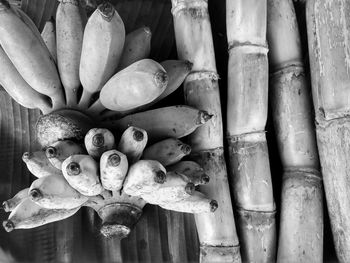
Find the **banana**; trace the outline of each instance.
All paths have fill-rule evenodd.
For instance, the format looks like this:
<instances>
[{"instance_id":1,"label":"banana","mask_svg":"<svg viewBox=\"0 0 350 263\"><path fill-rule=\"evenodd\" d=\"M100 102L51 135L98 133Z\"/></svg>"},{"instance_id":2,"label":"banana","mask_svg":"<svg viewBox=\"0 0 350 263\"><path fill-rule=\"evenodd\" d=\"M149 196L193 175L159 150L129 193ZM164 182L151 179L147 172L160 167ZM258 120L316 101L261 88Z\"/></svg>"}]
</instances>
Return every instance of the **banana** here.
<instances>
[{"instance_id":1,"label":"banana","mask_svg":"<svg viewBox=\"0 0 350 263\"><path fill-rule=\"evenodd\" d=\"M127 157L130 165L136 162L140 159L148 140L148 136L146 131L137 127L129 126L123 133L119 142L117 149L125 154Z\"/></svg>"},{"instance_id":2,"label":"banana","mask_svg":"<svg viewBox=\"0 0 350 263\"><path fill-rule=\"evenodd\" d=\"M150 59L143 59L132 64L116 74L104 85L100 93L100 99L102 104L108 109L116 111L127 111L149 103L158 97L165 89L167 85L168 79L167 75L163 67L155 61Z\"/></svg>"},{"instance_id":3,"label":"banana","mask_svg":"<svg viewBox=\"0 0 350 263\"><path fill-rule=\"evenodd\" d=\"M179 140L174 138L168 138L149 146L144 150L142 158L144 159L155 160L159 161L163 166L167 166L175 163L181 160L184 156L189 155L191 151L191 147L188 145L183 143Z\"/></svg>"},{"instance_id":4,"label":"banana","mask_svg":"<svg viewBox=\"0 0 350 263\"><path fill-rule=\"evenodd\" d=\"M93 14L91 15L85 28L79 74L83 87L83 93L79 104L81 108L86 108L89 106L92 94L102 89L103 85L107 82L116 71L123 48L125 39L125 32L124 23L115 9L112 4L106 1L99 5Z\"/></svg>"},{"instance_id":5,"label":"banana","mask_svg":"<svg viewBox=\"0 0 350 263\"><path fill-rule=\"evenodd\" d=\"M128 161L126 155L116 150L110 150L103 153L100 160L100 172L101 182L104 188L111 191L118 191L122 188L123 182L128 171Z\"/></svg>"},{"instance_id":6,"label":"banana","mask_svg":"<svg viewBox=\"0 0 350 263\"><path fill-rule=\"evenodd\" d=\"M191 182L196 185L200 185L209 183L210 179L210 177L205 173L203 168L197 163L193 161L181 161L177 163L170 166L165 167L169 171L178 172L187 182Z\"/></svg>"},{"instance_id":7,"label":"banana","mask_svg":"<svg viewBox=\"0 0 350 263\"><path fill-rule=\"evenodd\" d=\"M35 203L30 199L26 198L13 210L9 216L9 219L3 222L3 226L6 231L9 232L13 231L15 229L28 229L37 227L53 222L65 219L73 215L78 211L80 207L73 209L68 210L64 209L47 209L42 207Z\"/></svg>"},{"instance_id":8,"label":"banana","mask_svg":"<svg viewBox=\"0 0 350 263\"><path fill-rule=\"evenodd\" d=\"M89 155L96 159L99 159L103 153L107 151L115 148L115 140L114 136L110 130L102 128L94 128L90 130L89 130L84 139L85 146Z\"/></svg>"},{"instance_id":9,"label":"banana","mask_svg":"<svg viewBox=\"0 0 350 263\"><path fill-rule=\"evenodd\" d=\"M70 185L80 192L82 194L88 196L93 196L101 194L104 190L100 182L99 175L99 169L98 164L91 156L87 155L72 155L63 162L62 167L62 171L64 176Z\"/></svg>"},{"instance_id":10,"label":"banana","mask_svg":"<svg viewBox=\"0 0 350 263\"><path fill-rule=\"evenodd\" d=\"M88 201L88 197L81 194L70 185L62 175L50 175L34 180L29 189L29 193L30 199L39 205L44 208L51 209L73 209L81 206Z\"/></svg>"},{"instance_id":11,"label":"banana","mask_svg":"<svg viewBox=\"0 0 350 263\"><path fill-rule=\"evenodd\" d=\"M103 122L104 126L121 131L125 130L128 126L133 126L141 128L147 131L149 140L153 142L171 137L180 138L192 133L195 129L209 121L213 117L208 112L195 109L195 108L183 105L179 105L177 106L171 106L132 114L115 121L109 121Z\"/></svg>"},{"instance_id":12,"label":"banana","mask_svg":"<svg viewBox=\"0 0 350 263\"><path fill-rule=\"evenodd\" d=\"M180 174L176 172L167 172L166 177L166 181L157 189L149 193L145 194L141 194L141 197L147 202L156 205L171 202L177 202L185 199L195 191L195 184L186 182Z\"/></svg>"},{"instance_id":13,"label":"banana","mask_svg":"<svg viewBox=\"0 0 350 263\"><path fill-rule=\"evenodd\" d=\"M45 153L47 158L54 167L58 169L62 169L62 165L63 161L69 157L69 156L77 154L85 154L85 149L76 143L72 141L68 140L63 140L65 141L58 141L46 148Z\"/></svg>"},{"instance_id":14,"label":"banana","mask_svg":"<svg viewBox=\"0 0 350 263\"><path fill-rule=\"evenodd\" d=\"M160 188L160 187L166 180L166 170L158 161L152 160L140 160L135 163L129 167L129 170L124 182L123 186L123 190L127 195L137 196L150 193Z\"/></svg>"},{"instance_id":15,"label":"banana","mask_svg":"<svg viewBox=\"0 0 350 263\"><path fill-rule=\"evenodd\" d=\"M216 200L212 200L207 198L201 193L197 191L195 191L195 192L184 199L176 202L171 202L159 204L159 206L165 209L170 210L187 213L203 213L214 212L218 208L218 204Z\"/></svg>"},{"instance_id":16,"label":"banana","mask_svg":"<svg viewBox=\"0 0 350 263\"><path fill-rule=\"evenodd\" d=\"M51 103L49 97L39 93L33 89L28 84L23 78L14 66L0 45L0 83L10 96L17 102L23 106L31 109L38 108L45 114L51 112Z\"/></svg>"},{"instance_id":17,"label":"banana","mask_svg":"<svg viewBox=\"0 0 350 263\"><path fill-rule=\"evenodd\" d=\"M28 194L29 188L25 188L18 192L15 196L10 199L3 202L2 204L2 208L3 208L5 212L9 212L14 210L16 206L20 204L23 200L29 196Z\"/></svg>"},{"instance_id":18,"label":"banana","mask_svg":"<svg viewBox=\"0 0 350 263\"><path fill-rule=\"evenodd\" d=\"M43 30L41 33L41 36L52 57L57 64L57 54L56 35L55 22L52 17L52 19L51 19L45 23Z\"/></svg>"},{"instance_id":19,"label":"banana","mask_svg":"<svg viewBox=\"0 0 350 263\"><path fill-rule=\"evenodd\" d=\"M53 108L64 107L64 96L59 76L54 62L48 50L28 26L15 14L6 1L0 1L0 44L20 74L27 83L38 92L48 96L52 99L53 104Z\"/></svg>"},{"instance_id":20,"label":"banana","mask_svg":"<svg viewBox=\"0 0 350 263\"><path fill-rule=\"evenodd\" d=\"M119 71L127 67L135 62L148 57L150 53L151 47L151 38L152 34L149 27L143 27L133 31L126 35L125 40L124 48L121 57L119 65L118 70Z\"/></svg>"},{"instance_id":21,"label":"banana","mask_svg":"<svg viewBox=\"0 0 350 263\"><path fill-rule=\"evenodd\" d=\"M25 152L22 157L22 160L25 162L28 169L32 174L38 178L39 178L50 175L61 175L62 177L62 171L53 166L47 158L44 151L38 151L34 152Z\"/></svg>"}]
</instances>

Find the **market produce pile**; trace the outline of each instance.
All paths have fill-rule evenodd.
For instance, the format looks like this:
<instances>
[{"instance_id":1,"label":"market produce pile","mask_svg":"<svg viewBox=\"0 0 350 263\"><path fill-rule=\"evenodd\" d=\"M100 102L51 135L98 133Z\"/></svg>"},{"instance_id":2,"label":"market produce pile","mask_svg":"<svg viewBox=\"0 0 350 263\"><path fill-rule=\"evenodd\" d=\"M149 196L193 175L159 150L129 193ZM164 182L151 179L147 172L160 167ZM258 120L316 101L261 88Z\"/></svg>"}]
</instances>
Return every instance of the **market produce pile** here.
<instances>
[{"instance_id":1,"label":"market produce pile","mask_svg":"<svg viewBox=\"0 0 350 263\"><path fill-rule=\"evenodd\" d=\"M98 6L88 19L79 1L60 1L56 15L56 24L48 20L41 36L33 23L24 12L2 0L0 4L0 83L12 98L26 108L38 108L45 114L40 117L36 126L37 141L43 146L39 151L23 153L23 159L29 171L36 177L29 188L23 189L12 198L2 203L4 210L11 213L3 225L6 231L23 228L32 228L72 216L83 206L92 207L102 219L101 232L106 236L117 235L124 238L142 214L142 209L147 202L170 210L192 213L207 213L216 211L218 203L198 191L196 186L209 183L209 177L197 162L182 159L190 154L192 148L180 140L213 118L209 113L192 107L180 105L148 110L147 109L176 90L191 70L192 65L189 61L170 60L160 63L147 58L150 51L151 32L146 26L126 35L123 22L111 3L105 2Z\"/></svg>"}]
</instances>

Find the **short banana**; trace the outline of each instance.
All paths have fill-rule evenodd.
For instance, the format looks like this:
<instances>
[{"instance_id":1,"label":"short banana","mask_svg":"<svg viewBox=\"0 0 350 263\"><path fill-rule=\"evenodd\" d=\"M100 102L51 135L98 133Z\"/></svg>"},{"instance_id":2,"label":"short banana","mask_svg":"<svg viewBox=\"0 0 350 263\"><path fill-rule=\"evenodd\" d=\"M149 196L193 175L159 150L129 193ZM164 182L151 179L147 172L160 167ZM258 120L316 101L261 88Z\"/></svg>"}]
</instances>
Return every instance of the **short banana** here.
<instances>
[{"instance_id":1,"label":"short banana","mask_svg":"<svg viewBox=\"0 0 350 263\"><path fill-rule=\"evenodd\" d=\"M149 103L158 97L166 88L168 81L167 75L163 67L155 61L150 59L143 59L132 64L116 74L104 85L101 91L100 96L101 103L108 109L116 111L127 111Z\"/></svg>"},{"instance_id":2,"label":"short banana","mask_svg":"<svg viewBox=\"0 0 350 263\"><path fill-rule=\"evenodd\" d=\"M103 153L107 151L115 148L115 140L114 136L110 130L103 128L94 128L90 130L89 130L84 139L85 146L89 155L96 159L99 159Z\"/></svg>"},{"instance_id":3,"label":"short banana","mask_svg":"<svg viewBox=\"0 0 350 263\"><path fill-rule=\"evenodd\" d=\"M100 172L101 182L104 188L111 191L119 191L122 187L125 177L128 171L128 161L126 155L116 150L110 150L103 153L100 160Z\"/></svg>"},{"instance_id":4,"label":"short banana","mask_svg":"<svg viewBox=\"0 0 350 263\"><path fill-rule=\"evenodd\" d=\"M98 164L91 156L87 155L72 155L63 162L62 167L62 171L64 176L70 185L80 192L82 194L88 196L93 196L101 194L104 190L100 182L99 175L99 169Z\"/></svg>"},{"instance_id":5,"label":"short banana","mask_svg":"<svg viewBox=\"0 0 350 263\"><path fill-rule=\"evenodd\" d=\"M149 140L153 142L168 138L170 137L179 138L183 137L193 132L198 127L204 124L211 119L212 115L205 111L198 110L192 107L181 105L155 109L129 115L121 119L114 121L109 121L103 122L104 126L116 129L122 131L131 126L139 127L147 131Z\"/></svg>"},{"instance_id":6,"label":"short banana","mask_svg":"<svg viewBox=\"0 0 350 263\"><path fill-rule=\"evenodd\" d=\"M143 194L147 194L159 189L162 184L166 181L166 171L164 167L157 161L151 160L140 160L135 163L129 167L129 170L124 182L123 186L123 190L126 194L134 196L139 196Z\"/></svg>"},{"instance_id":7,"label":"short banana","mask_svg":"<svg viewBox=\"0 0 350 263\"><path fill-rule=\"evenodd\" d=\"M63 107L64 103L64 96L60 80L56 66L46 46L42 44L38 38L33 32L14 12L5 1L0 1L0 44L20 74L27 83L38 92L48 96L52 99L54 108Z\"/></svg>"},{"instance_id":8,"label":"short banana","mask_svg":"<svg viewBox=\"0 0 350 263\"><path fill-rule=\"evenodd\" d=\"M69 184L62 175L50 175L34 180L29 189L29 193L30 199L42 207L49 209L71 209L79 207L88 201L88 197L81 194L76 190L72 187Z\"/></svg>"},{"instance_id":9,"label":"short banana","mask_svg":"<svg viewBox=\"0 0 350 263\"><path fill-rule=\"evenodd\" d=\"M210 177L205 172L203 168L197 163L193 161L181 161L177 163L166 167L167 170L170 171L178 172L187 182L191 182L196 185L200 185L209 183Z\"/></svg>"},{"instance_id":10,"label":"short banana","mask_svg":"<svg viewBox=\"0 0 350 263\"><path fill-rule=\"evenodd\" d=\"M7 232L11 232L15 229L28 229L37 227L53 222L62 220L69 217L73 215L78 211L80 207L73 209L69 210L63 209L47 209L42 207L35 203L30 199L26 198L10 213L9 219L3 222L3 226Z\"/></svg>"},{"instance_id":11,"label":"short banana","mask_svg":"<svg viewBox=\"0 0 350 263\"><path fill-rule=\"evenodd\" d=\"M22 160L25 162L28 169L32 174L38 178L39 178L50 175L61 175L62 177L62 171L53 166L47 158L44 151L38 151L34 152L25 152L22 157Z\"/></svg>"},{"instance_id":12,"label":"short banana","mask_svg":"<svg viewBox=\"0 0 350 263\"><path fill-rule=\"evenodd\" d=\"M135 62L148 57L150 53L151 47L151 38L152 34L149 27L142 27L127 34L125 38L125 42L119 65L118 70L119 71L127 67Z\"/></svg>"},{"instance_id":13,"label":"short banana","mask_svg":"<svg viewBox=\"0 0 350 263\"><path fill-rule=\"evenodd\" d=\"M127 156L129 164L130 165L136 162L140 159L148 140L148 136L146 131L137 127L129 126L123 133L119 142L117 149L122 152Z\"/></svg>"},{"instance_id":14,"label":"short banana","mask_svg":"<svg viewBox=\"0 0 350 263\"><path fill-rule=\"evenodd\" d=\"M65 141L58 141L46 148L45 153L47 158L53 166L57 168L58 169L62 169L62 165L63 161L69 157L69 156L77 154L84 154L86 153L85 149L78 144L72 141L68 140L63 140Z\"/></svg>"},{"instance_id":15,"label":"short banana","mask_svg":"<svg viewBox=\"0 0 350 263\"><path fill-rule=\"evenodd\" d=\"M90 16L84 32L84 36L79 74L83 87L83 93L80 102L80 107L85 108L89 106L92 94L102 89L103 85L108 81L115 72L119 63L124 44L125 36L125 30L123 21L111 3L105 1L97 7L94 13Z\"/></svg>"},{"instance_id":16,"label":"short banana","mask_svg":"<svg viewBox=\"0 0 350 263\"><path fill-rule=\"evenodd\" d=\"M191 151L191 147L188 145L175 138L169 138L158 142L145 148L142 158L150 160L156 160L160 162L163 166L167 166L176 163L181 160L184 156L189 155Z\"/></svg>"},{"instance_id":17,"label":"short banana","mask_svg":"<svg viewBox=\"0 0 350 263\"><path fill-rule=\"evenodd\" d=\"M42 33L41 31L41 36L52 57L57 64L57 55L56 36L55 21L52 19L48 21L47 20L44 26Z\"/></svg>"},{"instance_id":18,"label":"short banana","mask_svg":"<svg viewBox=\"0 0 350 263\"><path fill-rule=\"evenodd\" d=\"M9 212L14 210L16 206L20 204L23 200L29 196L28 191L29 193L29 188L25 188L18 192L15 196L10 199L3 202L2 204L2 208L3 208L5 212Z\"/></svg>"}]
</instances>

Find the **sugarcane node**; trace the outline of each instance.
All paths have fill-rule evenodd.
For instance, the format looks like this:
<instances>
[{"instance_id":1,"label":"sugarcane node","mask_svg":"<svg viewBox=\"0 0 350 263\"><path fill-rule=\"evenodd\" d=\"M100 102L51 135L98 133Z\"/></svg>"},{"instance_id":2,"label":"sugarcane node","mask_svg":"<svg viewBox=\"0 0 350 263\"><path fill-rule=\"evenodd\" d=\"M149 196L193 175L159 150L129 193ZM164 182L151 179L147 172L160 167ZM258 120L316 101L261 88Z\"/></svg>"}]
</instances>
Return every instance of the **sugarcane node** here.
<instances>
[{"instance_id":1,"label":"sugarcane node","mask_svg":"<svg viewBox=\"0 0 350 263\"><path fill-rule=\"evenodd\" d=\"M55 158L57 155L57 149L55 147L51 146L49 146L45 151L47 158Z\"/></svg>"},{"instance_id":2,"label":"sugarcane node","mask_svg":"<svg viewBox=\"0 0 350 263\"><path fill-rule=\"evenodd\" d=\"M185 187L185 192L190 195L192 195L195 190L195 185L192 183L187 183Z\"/></svg>"},{"instance_id":3,"label":"sugarcane node","mask_svg":"<svg viewBox=\"0 0 350 263\"><path fill-rule=\"evenodd\" d=\"M201 177L201 184L208 184L210 182L210 178L209 175L205 174Z\"/></svg>"},{"instance_id":4,"label":"sugarcane node","mask_svg":"<svg viewBox=\"0 0 350 263\"><path fill-rule=\"evenodd\" d=\"M105 1L97 7L97 9L100 13L103 18L108 21L109 21L113 18L115 11L114 7L110 2L106 1Z\"/></svg>"},{"instance_id":5,"label":"sugarcane node","mask_svg":"<svg viewBox=\"0 0 350 263\"><path fill-rule=\"evenodd\" d=\"M204 124L212 118L213 116L214 115L210 114L206 111L201 110L198 114L199 114L197 122L197 124L202 125L200 124Z\"/></svg>"},{"instance_id":6,"label":"sugarcane node","mask_svg":"<svg viewBox=\"0 0 350 263\"><path fill-rule=\"evenodd\" d=\"M120 156L116 153L115 153L111 155L110 155L107 162L109 166L118 167L121 161L121 160Z\"/></svg>"},{"instance_id":7,"label":"sugarcane node","mask_svg":"<svg viewBox=\"0 0 350 263\"><path fill-rule=\"evenodd\" d=\"M32 200L34 201L39 199L42 198L43 195L42 194L40 190L36 189L32 189L29 194L30 195Z\"/></svg>"},{"instance_id":8,"label":"sugarcane node","mask_svg":"<svg viewBox=\"0 0 350 263\"><path fill-rule=\"evenodd\" d=\"M154 177L154 181L157 183L162 184L166 181L166 175L163 171L159 170L157 171L156 172Z\"/></svg>"},{"instance_id":9,"label":"sugarcane node","mask_svg":"<svg viewBox=\"0 0 350 263\"><path fill-rule=\"evenodd\" d=\"M93 146L98 147L102 147L104 144L104 138L103 134L99 133L95 135L94 135L92 139L92 142Z\"/></svg>"},{"instance_id":10,"label":"sugarcane node","mask_svg":"<svg viewBox=\"0 0 350 263\"><path fill-rule=\"evenodd\" d=\"M154 80L157 85L162 88L163 87L167 85L168 81L168 77L166 72L162 71L158 71L154 76Z\"/></svg>"},{"instance_id":11,"label":"sugarcane node","mask_svg":"<svg viewBox=\"0 0 350 263\"><path fill-rule=\"evenodd\" d=\"M216 200L212 200L210 203L210 210L211 212L215 212L217 210L218 206L218 202Z\"/></svg>"},{"instance_id":12,"label":"sugarcane node","mask_svg":"<svg viewBox=\"0 0 350 263\"><path fill-rule=\"evenodd\" d=\"M140 131L136 129L134 129L133 132L133 136L134 140L139 142L143 140L144 138L144 134Z\"/></svg>"},{"instance_id":13,"label":"sugarcane node","mask_svg":"<svg viewBox=\"0 0 350 263\"><path fill-rule=\"evenodd\" d=\"M10 220L6 220L4 221L3 222L3 226L6 231L9 232L13 231L15 227L12 221Z\"/></svg>"},{"instance_id":14,"label":"sugarcane node","mask_svg":"<svg viewBox=\"0 0 350 263\"><path fill-rule=\"evenodd\" d=\"M182 144L180 148L182 152L186 155L190 154L191 150L191 147L190 146L186 144Z\"/></svg>"},{"instance_id":15,"label":"sugarcane node","mask_svg":"<svg viewBox=\"0 0 350 263\"><path fill-rule=\"evenodd\" d=\"M104 237L109 238L117 238L122 239L127 237L131 231L132 230L128 227L124 225L114 224L105 224L101 227L100 232Z\"/></svg>"},{"instance_id":16,"label":"sugarcane node","mask_svg":"<svg viewBox=\"0 0 350 263\"><path fill-rule=\"evenodd\" d=\"M22 159L25 163L26 162L30 159L31 155L30 152L25 152L24 154L23 152Z\"/></svg>"},{"instance_id":17,"label":"sugarcane node","mask_svg":"<svg viewBox=\"0 0 350 263\"><path fill-rule=\"evenodd\" d=\"M72 162L67 165L66 170L68 174L68 175L73 176L79 175L81 171L80 166L79 164L75 162Z\"/></svg>"}]
</instances>

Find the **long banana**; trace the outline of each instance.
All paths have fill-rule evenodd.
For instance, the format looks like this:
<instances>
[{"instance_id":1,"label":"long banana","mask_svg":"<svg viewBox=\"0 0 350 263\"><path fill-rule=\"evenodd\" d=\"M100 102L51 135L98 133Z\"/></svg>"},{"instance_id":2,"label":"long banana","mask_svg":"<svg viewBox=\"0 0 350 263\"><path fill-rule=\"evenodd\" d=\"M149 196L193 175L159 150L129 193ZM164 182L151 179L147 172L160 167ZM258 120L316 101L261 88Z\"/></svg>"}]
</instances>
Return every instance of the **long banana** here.
<instances>
[{"instance_id":1,"label":"long banana","mask_svg":"<svg viewBox=\"0 0 350 263\"><path fill-rule=\"evenodd\" d=\"M101 103L108 109L116 111L127 111L149 103L158 97L166 88L168 81L167 75L163 67L155 61L150 59L143 59L132 64L116 74L104 85L101 91L100 96Z\"/></svg>"},{"instance_id":2,"label":"long banana","mask_svg":"<svg viewBox=\"0 0 350 263\"><path fill-rule=\"evenodd\" d=\"M107 127L115 128L121 131L125 130L128 126L133 126L141 128L147 131L148 135L150 141L158 141L169 137L180 138L192 133L195 129L209 121L212 116L208 112L199 110L188 106L180 105L176 106L171 106L142 112L129 115L119 120L102 122Z\"/></svg>"},{"instance_id":3,"label":"long banana","mask_svg":"<svg viewBox=\"0 0 350 263\"><path fill-rule=\"evenodd\" d=\"M52 57L57 64L57 51L56 38L56 34L55 21L52 19L51 19L45 23L43 30L41 33L41 36Z\"/></svg>"},{"instance_id":4,"label":"long banana","mask_svg":"<svg viewBox=\"0 0 350 263\"><path fill-rule=\"evenodd\" d=\"M189 155L191 151L191 147L189 145L185 144L179 140L174 138L169 138L149 146L144 150L142 158L144 159L155 160L159 161L163 166L167 166L176 163L181 160L184 156Z\"/></svg>"},{"instance_id":5,"label":"long banana","mask_svg":"<svg viewBox=\"0 0 350 263\"><path fill-rule=\"evenodd\" d=\"M64 103L64 99L63 92L59 76L54 62L47 48L40 41L29 27L15 14L6 1L0 1L0 44L18 71L26 82L37 91L52 98L53 108L63 107Z\"/></svg>"},{"instance_id":6,"label":"long banana","mask_svg":"<svg viewBox=\"0 0 350 263\"><path fill-rule=\"evenodd\" d=\"M47 158L44 151L37 151L35 152L25 152L22 157L22 160L25 162L28 169L32 174L38 178L39 178L50 175L62 175L62 171L53 166Z\"/></svg>"},{"instance_id":7,"label":"long banana","mask_svg":"<svg viewBox=\"0 0 350 263\"><path fill-rule=\"evenodd\" d=\"M72 187L69 184L62 175L50 175L34 180L29 189L30 199L39 205L44 208L51 209L71 209L79 207L88 201L88 197L81 194L76 190Z\"/></svg>"},{"instance_id":8,"label":"long banana","mask_svg":"<svg viewBox=\"0 0 350 263\"><path fill-rule=\"evenodd\" d=\"M106 1L97 7L94 13L91 15L85 28L80 68L79 72L81 81L83 86L83 93L80 102L80 107L85 108L89 106L92 94L101 90L103 86L111 77L115 72L119 63L124 44L125 36L125 32L124 23L115 9L112 4Z\"/></svg>"},{"instance_id":9,"label":"long banana","mask_svg":"<svg viewBox=\"0 0 350 263\"><path fill-rule=\"evenodd\" d=\"M51 112L51 103L49 97L39 93L29 86L27 82L23 78L12 63L0 45L0 83L10 96L17 102L23 106L31 109L38 108L45 114Z\"/></svg>"},{"instance_id":10,"label":"long banana","mask_svg":"<svg viewBox=\"0 0 350 263\"><path fill-rule=\"evenodd\" d=\"M3 226L7 232L11 232L15 229L28 229L37 227L53 222L65 219L73 215L78 211L80 207L73 209L69 210L63 209L47 209L40 206L35 203L30 199L26 198L10 213L9 219L3 222Z\"/></svg>"},{"instance_id":11,"label":"long banana","mask_svg":"<svg viewBox=\"0 0 350 263\"><path fill-rule=\"evenodd\" d=\"M205 172L203 168L197 163L193 161L181 161L177 163L166 167L167 171L169 171L178 172L186 181L191 182L196 185L200 185L209 183L210 179L210 178Z\"/></svg>"},{"instance_id":12,"label":"long banana","mask_svg":"<svg viewBox=\"0 0 350 263\"><path fill-rule=\"evenodd\" d=\"M63 162L62 167L62 171L64 176L70 185L84 195L89 196L93 196L101 194L104 190L100 182L98 164L91 156L87 155L72 155Z\"/></svg>"},{"instance_id":13,"label":"long banana","mask_svg":"<svg viewBox=\"0 0 350 263\"><path fill-rule=\"evenodd\" d=\"M56 13L56 29L57 51L57 64L61 80L65 91L67 106L75 106L77 103L77 93L80 86L79 71L80 58L81 58L84 29L86 22L86 16L85 11L81 6L79 0L59 0L59 4Z\"/></svg>"},{"instance_id":14,"label":"long banana","mask_svg":"<svg viewBox=\"0 0 350 263\"><path fill-rule=\"evenodd\" d=\"M109 150L111 150L115 148L115 139L113 133L107 129L103 128L94 128L90 130L89 130L87 134L85 136L84 141L86 149L89 155L96 159L99 159L103 153Z\"/></svg>"},{"instance_id":15,"label":"long banana","mask_svg":"<svg viewBox=\"0 0 350 263\"><path fill-rule=\"evenodd\" d=\"M28 197L29 188L25 188L25 189L20 190L15 196L10 199L3 202L2 204L2 208L3 208L5 212L9 212L14 210L16 206L20 204L24 199Z\"/></svg>"}]
</instances>

